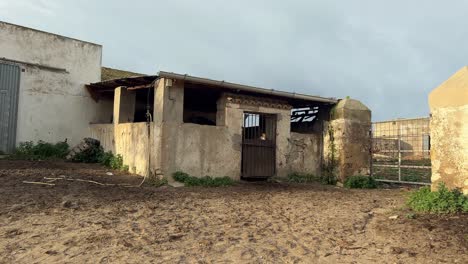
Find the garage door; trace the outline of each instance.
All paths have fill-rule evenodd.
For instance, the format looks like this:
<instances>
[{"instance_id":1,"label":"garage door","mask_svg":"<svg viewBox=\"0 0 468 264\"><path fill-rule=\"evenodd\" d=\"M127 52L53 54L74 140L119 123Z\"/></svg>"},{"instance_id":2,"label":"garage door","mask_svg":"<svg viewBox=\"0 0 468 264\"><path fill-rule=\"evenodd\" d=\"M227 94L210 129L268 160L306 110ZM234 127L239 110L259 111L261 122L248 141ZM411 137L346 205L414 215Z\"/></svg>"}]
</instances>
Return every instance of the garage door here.
<instances>
[{"instance_id":1,"label":"garage door","mask_svg":"<svg viewBox=\"0 0 468 264\"><path fill-rule=\"evenodd\" d=\"M20 68L15 65L0 63L0 152L9 153L15 148L16 132L17 110L18 102L18 98L20 75Z\"/></svg>"}]
</instances>

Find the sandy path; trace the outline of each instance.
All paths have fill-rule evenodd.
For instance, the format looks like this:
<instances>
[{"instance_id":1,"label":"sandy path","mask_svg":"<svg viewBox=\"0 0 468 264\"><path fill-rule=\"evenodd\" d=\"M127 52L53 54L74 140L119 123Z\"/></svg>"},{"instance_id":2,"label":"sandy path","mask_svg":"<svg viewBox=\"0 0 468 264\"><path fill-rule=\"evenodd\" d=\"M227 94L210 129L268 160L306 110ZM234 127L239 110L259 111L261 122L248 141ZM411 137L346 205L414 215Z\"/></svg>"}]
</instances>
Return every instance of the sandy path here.
<instances>
[{"instance_id":1,"label":"sandy path","mask_svg":"<svg viewBox=\"0 0 468 264\"><path fill-rule=\"evenodd\" d=\"M347 190L329 186L311 185L292 185L265 183L246 183L226 188L182 188L162 187L129 188L113 186L102 186L85 182L57 181L55 186L44 186L25 184L21 181L39 181L45 177L62 175L101 182L134 184L139 182L139 178L115 172L114 176L107 176L105 169L98 166L55 162L20 162L0 161L0 178L4 184L0 188L0 262L9 263L117 263L163 263L380 263L468 263L468 215L445 217L420 216L415 219L407 219L403 209L406 190ZM400 216L397 220L389 220L389 216L396 214Z\"/></svg>"}]
</instances>

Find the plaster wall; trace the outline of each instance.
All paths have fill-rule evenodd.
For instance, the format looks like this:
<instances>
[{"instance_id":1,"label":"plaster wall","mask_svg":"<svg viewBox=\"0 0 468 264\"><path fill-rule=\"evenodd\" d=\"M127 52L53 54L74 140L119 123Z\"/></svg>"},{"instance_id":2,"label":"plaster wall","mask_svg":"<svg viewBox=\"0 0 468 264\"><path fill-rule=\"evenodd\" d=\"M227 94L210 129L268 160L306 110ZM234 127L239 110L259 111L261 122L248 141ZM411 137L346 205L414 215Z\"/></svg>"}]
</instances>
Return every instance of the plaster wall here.
<instances>
[{"instance_id":1,"label":"plaster wall","mask_svg":"<svg viewBox=\"0 0 468 264\"><path fill-rule=\"evenodd\" d=\"M429 104L431 111L431 119L430 124L432 149L431 150L432 175L431 179L432 183L432 188L436 189L439 183L442 182L449 188L460 188L466 194L468 194L468 67L464 67L429 94Z\"/></svg>"},{"instance_id":2,"label":"plaster wall","mask_svg":"<svg viewBox=\"0 0 468 264\"><path fill-rule=\"evenodd\" d=\"M107 153L107 151L112 151L110 152L115 153L115 148L114 129L114 125L112 124L92 124L89 126L90 132L90 137L99 140L101 145L104 149Z\"/></svg>"},{"instance_id":3,"label":"plaster wall","mask_svg":"<svg viewBox=\"0 0 468 264\"><path fill-rule=\"evenodd\" d=\"M19 94L16 142L44 140L50 142L63 141L66 137L71 145L78 143L83 138L89 134L89 122L108 122L109 116L112 116L112 110L105 102L97 103L92 100L84 87L88 83L100 81L102 46L95 44L81 41L2 22L0 24L0 62L15 64L22 68Z\"/></svg>"},{"instance_id":4,"label":"plaster wall","mask_svg":"<svg viewBox=\"0 0 468 264\"><path fill-rule=\"evenodd\" d=\"M288 164L289 170L291 172L296 172L304 174L312 174L317 176L321 175L322 149L322 143L321 134L309 134L293 133L293 131L290 135L289 144L289 148L288 153L286 157L286 164Z\"/></svg>"}]
</instances>

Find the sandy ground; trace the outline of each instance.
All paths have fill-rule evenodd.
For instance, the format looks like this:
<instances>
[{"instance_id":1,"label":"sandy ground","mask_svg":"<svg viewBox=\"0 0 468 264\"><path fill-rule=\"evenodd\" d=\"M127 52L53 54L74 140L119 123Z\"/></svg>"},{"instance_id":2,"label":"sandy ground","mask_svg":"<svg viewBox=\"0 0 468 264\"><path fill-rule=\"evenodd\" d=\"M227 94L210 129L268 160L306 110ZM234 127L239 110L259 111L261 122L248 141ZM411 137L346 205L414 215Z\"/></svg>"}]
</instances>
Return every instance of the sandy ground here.
<instances>
[{"instance_id":1,"label":"sandy ground","mask_svg":"<svg viewBox=\"0 0 468 264\"><path fill-rule=\"evenodd\" d=\"M291 185L275 183L242 183L236 186L224 188L195 188L151 187L133 188L57 179L54 186L26 184L22 181L44 181L44 177L94 180L101 183L138 184L141 178L116 172L111 176L106 175L106 169L96 165L73 164L61 162L32 162L0 160L0 253L1 263L182 263L441 263L468 263L468 215L438 216L418 216L414 219L408 219L403 208L407 189L350 190L313 184L303 185ZM396 220L388 219L393 215L400 215Z\"/></svg>"}]
</instances>

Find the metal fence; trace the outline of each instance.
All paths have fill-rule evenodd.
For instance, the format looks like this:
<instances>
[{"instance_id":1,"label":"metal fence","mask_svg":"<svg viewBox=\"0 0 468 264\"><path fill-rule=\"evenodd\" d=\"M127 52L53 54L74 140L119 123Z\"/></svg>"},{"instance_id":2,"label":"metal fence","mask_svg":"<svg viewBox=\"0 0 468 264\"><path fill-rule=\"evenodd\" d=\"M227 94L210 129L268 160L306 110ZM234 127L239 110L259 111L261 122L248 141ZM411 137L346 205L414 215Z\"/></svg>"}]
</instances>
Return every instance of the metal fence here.
<instances>
[{"instance_id":1,"label":"metal fence","mask_svg":"<svg viewBox=\"0 0 468 264\"><path fill-rule=\"evenodd\" d=\"M428 185L431 183L430 137L429 122L429 118L417 118L413 119L401 119L372 123L372 149L371 172L374 177L379 181L385 182L406 183Z\"/></svg>"}]
</instances>

